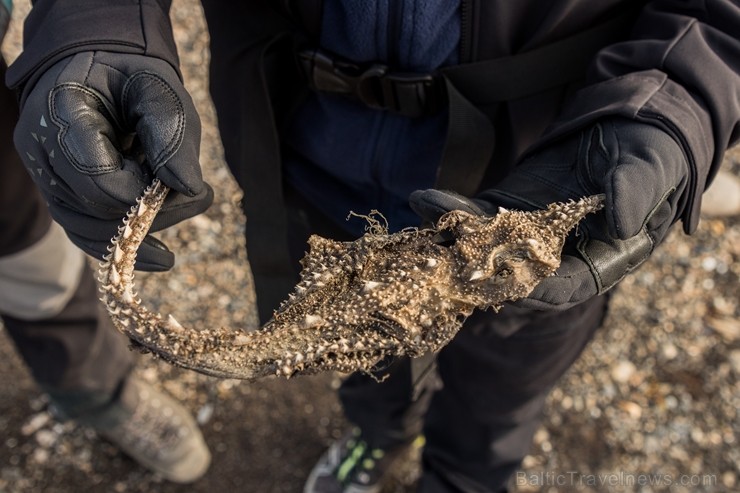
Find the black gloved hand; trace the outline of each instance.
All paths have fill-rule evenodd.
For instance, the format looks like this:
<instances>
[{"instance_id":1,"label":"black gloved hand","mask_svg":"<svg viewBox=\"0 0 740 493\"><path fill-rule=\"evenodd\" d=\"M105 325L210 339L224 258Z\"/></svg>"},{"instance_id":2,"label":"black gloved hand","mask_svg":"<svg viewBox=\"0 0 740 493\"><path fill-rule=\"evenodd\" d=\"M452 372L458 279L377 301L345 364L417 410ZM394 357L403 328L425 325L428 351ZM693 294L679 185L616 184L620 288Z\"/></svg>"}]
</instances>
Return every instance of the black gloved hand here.
<instances>
[{"instance_id":1,"label":"black gloved hand","mask_svg":"<svg viewBox=\"0 0 740 493\"><path fill-rule=\"evenodd\" d=\"M525 307L537 309L565 309L608 290L649 257L655 246L663 240L672 224L683 210L689 174L689 165L682 149L672 137L657 127L625 119L616 118L602 121L592 127L558 142L530 156L518 166L494 189L484 191L472 199L437 190L415 191L410 198L411 207L423 218L434 221L442 214L452 209L465 209L471 212L495 214L499 206L512 209L529 210L544 208L549 204L601 193L606 194L605 210L587 216L565 247L561 265L555 275L542 281L528 297L515 303Z\"/></svg>"},{"instance_id":2,"label":"black gloved hand","mask_svg":"<svg viewBox=\"0 0 740 493\"><path fill-rule=\"evenodd\" d=\"M160 230L204 211L213 201L213 191L202 179L199 161L200 121L191 99L173 68L163 60L139 55L102 52L82 52L62 60L46 71L25 100L14 136L15 144L26 166L47 200L52 216L66 231L71 240L84 251L99 258L105 255L110 241L125 214L155 177L173 189L153 225L153 231ZM174 255L158 240L149 235L139 250L137 268L145 270L167 270L174 264Z\"/></svg>"}]
</instances>

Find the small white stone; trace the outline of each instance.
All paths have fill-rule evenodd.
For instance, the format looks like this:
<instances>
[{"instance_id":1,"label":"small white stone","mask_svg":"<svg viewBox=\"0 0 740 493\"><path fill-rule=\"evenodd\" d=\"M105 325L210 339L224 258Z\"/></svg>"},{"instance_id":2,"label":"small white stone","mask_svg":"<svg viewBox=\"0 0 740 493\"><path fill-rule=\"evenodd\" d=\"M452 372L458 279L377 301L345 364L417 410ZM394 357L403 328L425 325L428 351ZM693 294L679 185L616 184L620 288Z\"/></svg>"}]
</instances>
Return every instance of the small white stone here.
<instances>
[{"instance_id":1,"label":"small white stone","mask_svg":"<svg viewBox=\"0 0 740 493\"><path fill-rule=\"evenodd\" d=\"M34 415L22 426L21 431L22 435L28 436L34 433L40 429L44 426L50 421L51 417L47 412L43 412Z\"/></svg>"},{"instance_id":2,"label":"small white stone","mask_svg":"<svg viewBox=\"0 0 740 493\"><path fill-rule=\"evenodd\" d=\"M611 375L614 380L620 383L626 383L635 372L636 368L634 364L627 360L623 360L618 362L611 372Z\"/></svg>"},{"instance_id":3,"label":"small white stone","mask_svg":"<svg viewBox=\"0 0 740 493\"><path fill-rule=\"evenodd\" d=\"M214 406L210 403L206 403L205 405L200 408L197 414L196 420L199 425L203 425L209 422L213 414L214 410Z\"/></svg>"},{"instance_id":4,"label":"small white stone","mask_svg":"<svg viewBox=\"0 0 740 493\"><path fill-rule=\"evenodd\" d=\"M675 345L669 342L662 347L662 353L664 357L668 360L673 360L678 354L678 350Z\"/></svg>"}]
</instances>

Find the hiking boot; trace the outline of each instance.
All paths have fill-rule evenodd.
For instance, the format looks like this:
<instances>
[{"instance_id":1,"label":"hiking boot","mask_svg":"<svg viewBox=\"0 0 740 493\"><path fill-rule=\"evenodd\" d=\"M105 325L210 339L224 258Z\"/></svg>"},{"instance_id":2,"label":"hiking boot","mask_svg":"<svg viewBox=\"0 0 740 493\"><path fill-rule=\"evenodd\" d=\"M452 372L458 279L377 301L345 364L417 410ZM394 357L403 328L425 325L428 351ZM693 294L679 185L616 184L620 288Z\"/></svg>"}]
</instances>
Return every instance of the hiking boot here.
<instances>
[{"instance_id":1,"label":"hiking boot","mask_svg":"<svg viewBox=\"0 0 740 493\"><path fill-rule=\"evenodd\" d=\"M330 446L311 471L304 487L303 493L380 493L387 482L394 467L405 457L407 452L422 438L406 443L387 451L377 448L371 448L362 438L360 428L354 428Z\"/></svg>"},{"instance_id":2,"label":"hiking boot","mask_svg":"<svg viewBox=\"0 0 740 493\"><path fill-rule=\"evenodd\" d=\"M61 402L52 395L52 402L57 406L56 413L91 427L102 437L108 440L144 467L163 476L167 480L178 483L190 483L204 475L210 464L211 456L196 422L187 410L172 398L134 376L130 376L116 398L105 405L80 415L65 413L75 401L75 397L66 396ZM83 401L78 397L77 402ZM90 402L89 396L85 399Z\"/></svg>"}]
</instances>

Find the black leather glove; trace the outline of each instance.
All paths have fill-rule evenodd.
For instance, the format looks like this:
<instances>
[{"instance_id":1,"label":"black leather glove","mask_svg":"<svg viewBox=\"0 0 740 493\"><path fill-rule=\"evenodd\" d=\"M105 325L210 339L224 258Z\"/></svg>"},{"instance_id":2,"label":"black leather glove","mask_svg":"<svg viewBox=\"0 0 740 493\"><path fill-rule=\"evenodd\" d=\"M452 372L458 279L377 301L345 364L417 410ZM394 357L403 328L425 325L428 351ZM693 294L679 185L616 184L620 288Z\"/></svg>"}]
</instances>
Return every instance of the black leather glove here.
<instances>
[{"instance_id":1,"label":"black leather glove","mask_svg":"<svg viewBox=\"0 0 740 493\"><path fill-rule=\"evenodd\" d=\"M484 191L472 199L437 190L415 191L410 198L411 207L423 218L434 221L443 213L453 209L465 209L469 212L495 214L499 206L512 209L531 210L545 207L549 204L601 193L606 195L605 209L586 217L566 244L561 265L555 275L542 281L528 297L516 302L520 306L537 309L565 309L608 290L649 257L655 246L663 240L672 224L682 214L689 177L689 166L681 146L667 133L655 126L621 118L602 121L587 129L549 146L527 158L493 189Z\"/></svg>"},{"instance_id":2,"label":"black leather glove","mask_svg":"<svg viewBox=\"0 0 740 493\"><path fill-rule=\"evenodd\" d=\"M213 202L213 191L202 179L199 161L200 121L191 99L172 66L160 59L139 55L102 52L82 52L57 62L43 74L25 100L14 136L15 144L27 168L47 200L52 216L66 231L71 240L84 251L99 258L105 255L110 241L125 214L155 176L173 189L152 228L155 232L202 212ZM174 264L174 255L160 242L149 235L141 247L137 259L137 268L145 270L167 270Z\"/></svg>"}]
</instances>

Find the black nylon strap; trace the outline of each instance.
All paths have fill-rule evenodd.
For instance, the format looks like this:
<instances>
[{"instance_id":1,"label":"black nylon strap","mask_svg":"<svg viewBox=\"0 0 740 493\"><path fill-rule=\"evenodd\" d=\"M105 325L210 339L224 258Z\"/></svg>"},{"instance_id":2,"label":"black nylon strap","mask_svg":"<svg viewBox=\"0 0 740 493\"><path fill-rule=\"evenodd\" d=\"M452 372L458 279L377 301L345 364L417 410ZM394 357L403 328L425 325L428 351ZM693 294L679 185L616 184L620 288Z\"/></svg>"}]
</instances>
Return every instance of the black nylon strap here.
<instances>
[{"instance_id":1,"label":"black nylon strap","mask_svg":"<svg viewBox=\"0 0 740 493\"><path fill-rule=\"evenodd\" d=\"M453 190L465 196L469 196L475 193L483 177L495 145L495 136L493 124L490 119L465 98L449 80L445 79L447 92L448 108L448 126L445 145L434 188Z\"/></svg>"}]
</instances>

